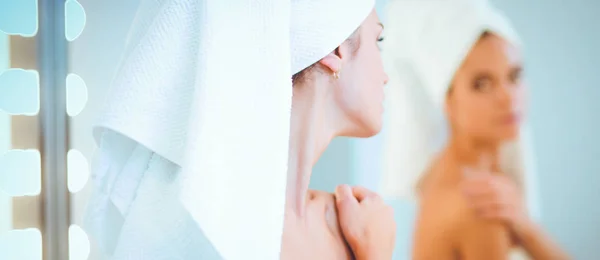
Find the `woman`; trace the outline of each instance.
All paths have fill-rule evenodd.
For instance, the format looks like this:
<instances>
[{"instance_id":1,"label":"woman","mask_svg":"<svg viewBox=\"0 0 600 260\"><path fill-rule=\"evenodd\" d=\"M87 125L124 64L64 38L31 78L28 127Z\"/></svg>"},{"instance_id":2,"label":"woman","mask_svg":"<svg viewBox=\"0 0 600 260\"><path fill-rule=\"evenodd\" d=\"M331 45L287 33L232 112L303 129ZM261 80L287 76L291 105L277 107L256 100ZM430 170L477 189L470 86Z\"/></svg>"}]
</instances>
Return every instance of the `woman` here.
<instances>
[{"instance_id":1,"label":"woman","mask_svg":"<svg viewBox=\"0 0 600 260\"><path fill-rule=\"evenodd\" d=\"M350 255L345 255L344 238L337 227L334 199L331 194L315 191L307 191L312 168L331 140L337 136L368 137L377 133L381 130L382 118L383 87L388 78L383 70L378 44L382 39L380 35L383 28L373 9L360 27L341 45L314 64L293 75L293 85L292 116L290 142L290 157L287 192L287 204L282 253L282 259L348 259ZM359 234L343 228L350 227L355 223L343 222L356 220L352 213L344 211L341 216L342 231L357 259L390 259L394 240L389 237L380 237L377 243L386 249L381 248L368 252L361 252L361 246L354 236ZM374 204L365 204L363 188L355 188L363 204L378 207L372 216L384 221L385 224L392 224L391 209L383 205L381 198L374 195L368 198ZM349 197L348 187L340 187L338 197L341 201ZM339 210L346 210L352 208L342 206ZM386 230L396 230L387 226ZM307 248L319 249L308 251Z\"/></svg>"},{"instance_id":2,"label":"woman","mask_svg":"<svg viewBox=\"0 0 600 260\"><path fill-rule=\"evenodd\" d=\"M524 170L520 149L520 128L524 113L524 86L522 80L522 60L519 41L508 21L486 1L465 0L447 1L425 1L399 0L389 6L388 45L385 49L396 74L390 81L397 95L411 100L395 101L397 106L413 103L412 111L421 117L406 118L405 125L414 129L407 144L391 144L397 153L390 153L390 159L411 164L407 170L394 175L408 174L417 193L419 207L414 234L412 259L502 259L523 257L514 249L521 248L533 259L567 259L567 255L543 233L527 214L524 201ZM438 150L440 136L446 136L446 142L441 142L442 148ZM447 133L435 132L436 128L447 129ZM411 115L393 114L399 117Z\"/></svg>"},{"instance_id":3,"label":"woman","mask_svg":"<svg viewBox=\"0 0 600 260\"><path fill-rule=\"evenodd\" d=\"M133 27L127 56L114 84L105 118L96 129L100 147L93 170L96 188L88 213L88 225L93 238L111 259L326 259L390 259L393 248L394 234L392 212L376 194L359 187L340 186L336 205L333 195L307 189L312 167L333 137L341 135L364 137L377 133L381 126L381 105L386 78L377 47L382 28L373 10L374 2L366 0L290 1L234 1L161 0L143 2ZM286 190L282 171L282 165L288 170ZM293 85L287 85L292 74ZM330 12L340 7L341 12ZM291 19L285 15L290 10Z\"/></svg>"}]
</instances>

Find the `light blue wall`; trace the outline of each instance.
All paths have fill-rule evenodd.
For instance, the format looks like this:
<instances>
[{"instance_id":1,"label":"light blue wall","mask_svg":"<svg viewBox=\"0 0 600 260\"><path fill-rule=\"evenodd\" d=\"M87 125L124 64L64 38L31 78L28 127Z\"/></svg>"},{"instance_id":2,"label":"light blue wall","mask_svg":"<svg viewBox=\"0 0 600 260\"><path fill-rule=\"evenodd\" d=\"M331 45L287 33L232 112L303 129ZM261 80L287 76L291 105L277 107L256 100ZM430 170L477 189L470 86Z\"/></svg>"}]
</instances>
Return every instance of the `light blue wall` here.
<instances>
[{"instance_id":1,"label":"light blue wall","mask_svg":"<svg viewBox=\"0 0 600 260\"><path fill-rule=\"evenodd\" d=\"M321 157L313 169L310 186L311 189L321 190L333 192L336 186L336 185L344 183L353 183L354 167L350 162L353 155L352 139L348 138L335 138Z\"/></svg>"},{"instance_id":2,"label":"light blue wall","mask_svg":"<svg viewBox=\"0 0 600 260\"><path fill-rule=\"evenodd\" d=\"M600 167L597 161L600 156L600 138L597 133L600 128L600 66L600 2L593 0L558 1L538 0L522 1L516 0L495 0L496 5L504 10L521 33L525 45L526 72L531 94L530 120L534 135L533 139L536 152L539 184L542 207L542 223L553 236L572 253L575 259L598 259L600 255L600 206L598 199L600 195Z\"/></svg>"}]
</instances>

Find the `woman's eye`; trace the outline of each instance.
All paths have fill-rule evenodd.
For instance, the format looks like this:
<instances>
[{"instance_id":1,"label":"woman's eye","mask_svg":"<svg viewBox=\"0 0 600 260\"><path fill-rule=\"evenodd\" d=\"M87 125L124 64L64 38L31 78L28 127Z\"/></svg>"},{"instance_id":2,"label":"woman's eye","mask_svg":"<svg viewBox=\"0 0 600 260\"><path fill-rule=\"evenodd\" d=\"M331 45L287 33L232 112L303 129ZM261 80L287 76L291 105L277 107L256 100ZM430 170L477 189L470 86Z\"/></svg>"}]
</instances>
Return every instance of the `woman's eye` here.
<instances>
[{"instance_id":1,"label":"woman's eye","mask_svg":"<svg viewBox=\"0 0 600 260\"><path fill-rule=\"evenodd\" d=\"M522 72L519 70L515 71L510 74L510 82L513 84L518 84L521 80L522 76Z\"/></svg>"},{"instance_id":2,"label":"woman's eye","mask_svg":"<svg viewBox=\"0 0 600 260\"><path fill-rule=\"evenodd\" d=\"M480 78L475 80L473 86L475 90L480 91L489 91L492 87L492 81L486 78Z\"/></svg>"},{"instance_id":3,"label":"woman's eye","mask_svg":"<svg viewBox=\"0 0 600 260\"><path fill-rule=\"evenodd\" d=\"M377 45L379 50L383 49L382 48L381 42L382 43L384 39L383 35L382 37L381 35L377 40Z\"/></svg>"}]
</instances>

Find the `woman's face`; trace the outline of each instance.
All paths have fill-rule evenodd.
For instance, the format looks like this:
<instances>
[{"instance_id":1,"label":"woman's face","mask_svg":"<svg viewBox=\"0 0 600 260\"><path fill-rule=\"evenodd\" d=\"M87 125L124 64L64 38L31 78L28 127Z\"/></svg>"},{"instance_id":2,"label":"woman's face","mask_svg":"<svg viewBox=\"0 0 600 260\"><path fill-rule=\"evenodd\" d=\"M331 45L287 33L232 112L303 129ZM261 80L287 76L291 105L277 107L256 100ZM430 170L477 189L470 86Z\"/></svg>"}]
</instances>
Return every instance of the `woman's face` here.
<instances>
[{"instance_id":1,"label":"woman's face","mask_svg":"<svg viewBox=\"0 0 600 260\"><path fill-rule=\"evenodd\" d=\"M379 46L383 27L374 9L366 20L362 24L354 41L358 48L354 47L342 48L348 50L352 50L352 54L345 56L347 57L343 62L339 74L338 84L336 84L335 99L345 115L351 124L350 129L345 135L357 137L368 137L376 134L381 130L382 124L383 103L384 97L384 86L389 79L384 71ZM343 45L352 44L347 41Z\"/></svg>"},{"instance_id":2,"label":"woman's face","mask_svg":"<svg viewBox=\"0 0 600 260\"><path fill-rule=\"evenodd\" d=\"M451 88L447 97L446 109L451 126L454 130L467 136L482 140L503 142L518 137L520 123L524 112L524 88L521 77L522 65L520 53L512 44L493 34L485 34L473 48L456 74Z\"/></svg>"}]
</instances>

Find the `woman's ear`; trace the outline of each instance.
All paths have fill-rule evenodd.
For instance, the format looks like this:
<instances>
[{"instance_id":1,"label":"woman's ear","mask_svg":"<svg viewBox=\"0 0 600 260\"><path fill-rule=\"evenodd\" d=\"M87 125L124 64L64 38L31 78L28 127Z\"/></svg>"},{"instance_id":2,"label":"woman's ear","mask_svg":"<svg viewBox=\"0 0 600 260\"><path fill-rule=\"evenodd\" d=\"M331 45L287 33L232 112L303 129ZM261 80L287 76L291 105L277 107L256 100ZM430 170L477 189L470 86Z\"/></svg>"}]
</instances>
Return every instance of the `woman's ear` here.
<instances>
[{"instance_id":1,"label":"woman's ear","mask_svg":"<svg viewBox=\"0 0 600 260\"><path fill-rule=\"evenodd\" d=\"M342 61L341 57L337 55L338 50L337 48L335 52L330 53L319 61L319 63L327 68L332 72L339 72L341 69L342 65Z\"/></svg>"},{"instance_id":2,"label":"woman's ear","mask_svg":"<svg viewBox=\"0 0 600 260\"><path fill-rule=\"evenodd\" d=\"M342 68L343 60L350 56L351 54L351 49L347 42L344 42L333 51L319 61L321 64L328 68L333 72L339 72Z\"/></svg>"}]
</instances>

